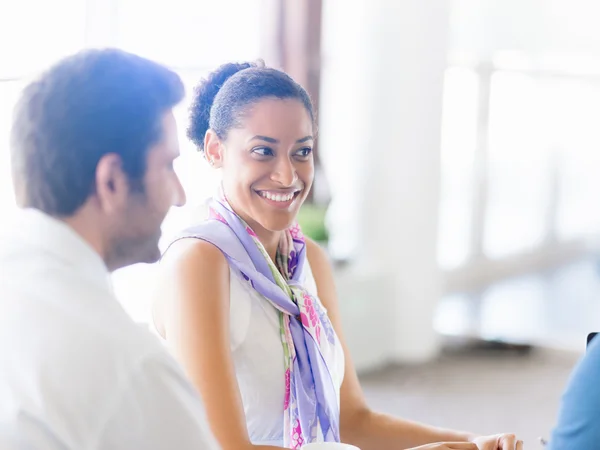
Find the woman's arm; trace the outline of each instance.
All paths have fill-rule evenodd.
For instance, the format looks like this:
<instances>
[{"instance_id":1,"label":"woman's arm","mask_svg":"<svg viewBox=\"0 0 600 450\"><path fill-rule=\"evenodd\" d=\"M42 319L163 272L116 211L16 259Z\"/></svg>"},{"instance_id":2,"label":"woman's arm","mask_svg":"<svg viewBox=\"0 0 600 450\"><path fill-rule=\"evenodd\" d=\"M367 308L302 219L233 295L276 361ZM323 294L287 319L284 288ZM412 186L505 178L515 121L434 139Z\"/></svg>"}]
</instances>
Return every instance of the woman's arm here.
<instances>
[{"instance_id":1,"label":"woman's arm","mask_svg":"<svg viewBox=\"0 0 600 450\"><path fill-rule=\"evenodd\" d=\"M363 450L397 450L437 442L467 442L477 438L474 434L438 428L374 412L368 408L349 352L346 345L340 321L339 310L332 269L324 250L315 243L307 239L307 255L317 286L319 298L327 309L334 328L337 333L345 353L345 375L341 390L341 417L340 422L342 441L356 445ZM516 448L516 443L513 435L500 435L478 442L479 448L493 450L500 449L512 450Z\"/></svg>"},{"instance_id":2,"label":"woman's arm","mask_svg":"<svg viewBox=\"0 0 600 450\"><path fill-rule=\"evenodd\" d=\"M230 310L229 285L229 266L223 254L213 245L202 240L186 239L173 244L163 259L164 282L160 289L159 307L155 309L158 329L163 331L168 345L201 395L212 431L223 450L244 450L256 449L273 450L277 447L252 446L249 439L243 407L230 350L229 325Z\"/></svg>"}]
</instances>

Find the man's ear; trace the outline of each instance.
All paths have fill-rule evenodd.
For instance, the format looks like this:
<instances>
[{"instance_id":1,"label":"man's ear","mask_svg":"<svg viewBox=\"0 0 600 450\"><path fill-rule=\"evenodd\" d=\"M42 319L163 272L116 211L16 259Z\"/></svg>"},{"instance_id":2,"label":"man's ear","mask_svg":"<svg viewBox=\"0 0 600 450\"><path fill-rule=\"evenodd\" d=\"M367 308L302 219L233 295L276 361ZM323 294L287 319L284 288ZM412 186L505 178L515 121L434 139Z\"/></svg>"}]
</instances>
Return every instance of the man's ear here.
<instances>
[{"instance_id":1,"label":"man's ear","mask_svg":"<svg viewBox=\"0 0 600 450\"><path fill-rule=\"evenodd\" d=\"M98 200L101 207L104 211L109 213L121 210L126 207L130 189L127 175L123 170L121 157L113 152L105 155L99 160L96 170L96 184L95 189Z\"/></svg>"},{"instance_id":2,"label":"man's ear","mask_svg":"<svg viewBox=\"0 0 600 450\"><path fill-rule=\"evenodd\" d=\"M222 166L223 158L222 145L220 140L216 133L210 128L205 135L204 145L204 149L205 156L211 167L216 168L221 168Z\"/></svg>"}]
</instances>

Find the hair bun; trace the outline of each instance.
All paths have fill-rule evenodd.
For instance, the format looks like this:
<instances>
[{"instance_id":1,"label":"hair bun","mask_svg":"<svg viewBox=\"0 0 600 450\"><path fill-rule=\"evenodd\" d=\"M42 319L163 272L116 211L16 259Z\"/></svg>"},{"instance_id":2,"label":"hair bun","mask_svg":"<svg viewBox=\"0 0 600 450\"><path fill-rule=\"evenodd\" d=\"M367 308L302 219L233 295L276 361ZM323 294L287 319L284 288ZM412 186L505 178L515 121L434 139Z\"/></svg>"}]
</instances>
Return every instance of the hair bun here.
<instances>
[{"instance_id":1,"label":"hair bun","mask_svg":"<svg viewBox=\"0 0 600 450\"><path fill-rule=\"evenodd\" d=\"M202 80L200 84L194 89L194 101L190 108L190 124L187 130L187 136L200 150L204 151L204 140L206 132L209 128L210 116L211 107L218 92L228 79L239 71L253 67L259 67L257 63L246 62L244 63L228 63L221 66L209 74L207 78Z\"/></svg>"}]
</instances>

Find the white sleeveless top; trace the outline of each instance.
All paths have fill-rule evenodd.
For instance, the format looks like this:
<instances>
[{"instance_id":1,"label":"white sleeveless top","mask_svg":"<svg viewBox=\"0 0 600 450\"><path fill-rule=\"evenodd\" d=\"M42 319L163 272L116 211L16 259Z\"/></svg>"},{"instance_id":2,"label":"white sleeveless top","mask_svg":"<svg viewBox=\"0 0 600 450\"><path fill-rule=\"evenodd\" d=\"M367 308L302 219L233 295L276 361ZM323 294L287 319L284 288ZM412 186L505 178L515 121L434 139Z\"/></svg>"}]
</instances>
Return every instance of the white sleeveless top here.
<instances>
[{"instance_id":1,"label":"white sleeveless top","mask_svg":"<svg viewBox=\"0 0 600 450\"><path fill-rule=\"evenodd\" d=\"M249 435L253 445L283 445L283 411L285 390L284 373L284 356L279 327L279 313L271 303L238 277L234 272L230 270L230 329L231 349L235 370L244 408ZM340 400L340 389L344 375L344 353L337 337L336 353L333 364L330 368L337 391L338 408ZM306 260L304 286L313 296L317 297L317 287L309 264Z\"/></svg>"}]
</instances>

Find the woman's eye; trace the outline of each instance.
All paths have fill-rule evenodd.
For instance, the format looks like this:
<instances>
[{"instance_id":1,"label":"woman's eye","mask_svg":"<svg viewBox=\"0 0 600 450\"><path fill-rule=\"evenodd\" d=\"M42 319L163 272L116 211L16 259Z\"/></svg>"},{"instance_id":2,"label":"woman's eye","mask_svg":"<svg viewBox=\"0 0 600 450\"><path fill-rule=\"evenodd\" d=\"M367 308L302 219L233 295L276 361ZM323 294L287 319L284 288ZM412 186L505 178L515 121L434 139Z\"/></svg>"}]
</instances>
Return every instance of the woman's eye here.
<instances>
[{"instance_id":1,"label":"woman's eye","mask_svg":"<svg viewBox=\"0 0 600 450\"><path fill-rule=\"evenodd\" d=\"M257 147L252 150L252 152L260 156L272 156L273 154L273 150L267 147Z\"/></svg>"},{"instance_id":2,"label":"woman's eye","mask_svg":"<svg viewBox=\"0 0 600 450\"><path fill-rule=\"evenodd\" d=\"M304 148L300 149L295 153L299 156L303 158L304 158L308 157L311 153L313 148L307 147Z\"/></svg>"}]
</instances>

